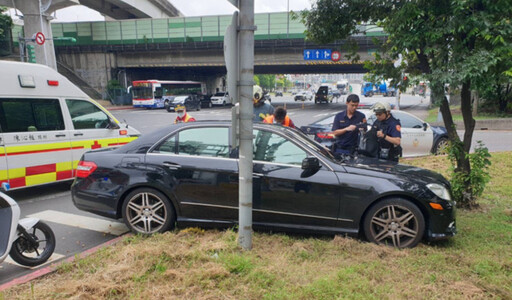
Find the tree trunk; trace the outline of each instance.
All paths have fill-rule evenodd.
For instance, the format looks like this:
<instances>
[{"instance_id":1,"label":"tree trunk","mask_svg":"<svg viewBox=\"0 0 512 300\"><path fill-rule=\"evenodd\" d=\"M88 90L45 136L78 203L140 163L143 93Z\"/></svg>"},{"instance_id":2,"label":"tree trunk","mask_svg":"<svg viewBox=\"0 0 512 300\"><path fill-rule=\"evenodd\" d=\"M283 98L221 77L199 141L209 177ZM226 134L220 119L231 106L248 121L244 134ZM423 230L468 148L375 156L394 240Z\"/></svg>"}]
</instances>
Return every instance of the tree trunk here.
<instances>
[{"instance_id":1,"label":"tree trunk","mask_svg":"<svg viewBox=\"0 0 512 300\"><path fill-rule=\"evenodd\" d=\"M463 142L458 135L453 119L448 101L444 94L444 86L441 84L436 84L432 83L432 92L433 96L436 101L440 100L441 105L440 108L445 126L451 143L451 147L456 147L455 153L456 166L454 172L462 175L462 178L465 178L463 185L462 199L459 199L459 205L466 208L473 208L478 206L475 201L470 180L470 174L471 168L468 154L470 149L475 123L471 113L471 97L470 84L467 80L462 86L461 95L461 107L465 128L464 138Z\"/></svg>"},{"instance_id":2,"label":"tree trunk","mask_svg":"<svg viewBox=\"0 0 512 300\"><path fill-rule=\"evenodd\" d=\"M465 132L464 131L463 150L457 159L457 168L459 172L461 172L466 179L464 182L464 189L462 203L466 208L473 208L478 206L474 197L470 179L471 168L468 154L470 150L475 125L475 121L472 115L471 108L471 93L469 80L467 80L462 84L461 95L461 110L464 122Z\"/></svg>"}]
</instances>

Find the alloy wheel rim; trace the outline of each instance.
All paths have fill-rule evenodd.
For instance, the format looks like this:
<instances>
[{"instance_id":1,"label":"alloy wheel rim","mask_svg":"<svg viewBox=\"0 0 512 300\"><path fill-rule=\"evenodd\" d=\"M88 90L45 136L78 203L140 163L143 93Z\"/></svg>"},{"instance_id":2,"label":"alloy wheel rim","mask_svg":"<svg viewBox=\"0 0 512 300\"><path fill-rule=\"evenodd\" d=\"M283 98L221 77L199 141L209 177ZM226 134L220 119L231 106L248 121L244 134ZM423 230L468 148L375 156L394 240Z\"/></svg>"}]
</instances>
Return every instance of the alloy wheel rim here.
<instances>
[{"instance_id":1,"label":"alloy wheel rim","mask_svg":"<svg viewBox=\"0 0 512 300\"><path fill-rule=\"evenodd\" d=\"M419 226L417 218L414 215L408 208L397 205L388 205L377 211L372 217L370 229L373 237L378 244L393 244L394 247L403 248L411 245L418 235Z\"/></svg>"},{"instance_id":2,"label":"alloy wheel rim","mask_svg":"<svg viewBox=\"0 0 512 300\"><path fill-rule=\"evenodd\" d=\"M437 150L437 154L444 154L446 153L447 145L448 147L448 142L445 140L441 140L438 144Z\"/></svg>"},{"instance_id":3,"label":"alloy wheel rim","mask_svg":"<svg viewBox=\"0 0 512 300\"><path fill-rule=\"evenodd\" d=\"M151 193L139 193L129 200L126 210L128 223L137 231L139 232L148 234L157 232L163 227L167 219L167 215L168 213L163 201L158 197Z\"/></svg>"}]
</instances>

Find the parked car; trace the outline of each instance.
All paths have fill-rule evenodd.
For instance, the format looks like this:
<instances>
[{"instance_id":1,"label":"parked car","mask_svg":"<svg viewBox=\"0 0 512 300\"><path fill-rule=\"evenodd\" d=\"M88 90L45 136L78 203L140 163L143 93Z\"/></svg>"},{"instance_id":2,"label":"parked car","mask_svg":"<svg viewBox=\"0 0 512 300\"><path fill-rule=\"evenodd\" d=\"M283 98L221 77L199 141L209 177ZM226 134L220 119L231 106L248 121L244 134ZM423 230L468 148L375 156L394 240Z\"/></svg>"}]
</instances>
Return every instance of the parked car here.
<instances>
[{"instance_id":1,"label":"parked car","mask_svg":"<svg viewBox=\"0 0 512 300\"><path fill-rule=\"evenodd\" d=\"M229 97L229 93L227 92L218 92L211 97L211 101L213 105L220 105L224 106L227 104L231 104L231 101Z\"/></svg>"},{"instance_id":2,"label":"parked car","mask_svg":"<svg viewBox=\"0 0 512 300\"><path fill-rule=\"evenodd\" d=\"M209 95L198 95L199 99L201 103L201 107L204 108L211 108L213 105L211 101L211 96Z\"/></svg>"},{"instance_id":3,"label":"parked car","mask_svg":"<svg viewBox=\"0 0 512 300\"><path fill-rule=\"evenodd\" d=\"M448 136L446 128L438 126L432 126L415 116L404 111L392 110L392 115L401 122L401 145L403 149L403 157L410 157L434 154L440 154L445 153L448 142ZM332 115L306 126L302 126L300 130L309 135L313 135L315 140L330 148L335 140L335 137L326 133L331 131L335 115ZM370 127L376 119L373 111L365 109L359 109L359 111L365 114L367 118L367 122Z\"/></svg>"},{"instance_id":4,"label":"parked car","mask_svg":"<svg viewBox=\"0 0 512 300\"><path fill-rule=\"evenodd\" d=\"M302 91L298 93L297 93L294 98L294 101L304 101L308 100L311 101L313 97L312 93L309 91Z\"/></svg>"},{"instance_id":5,"label":"parked car","mask_svg":"<svg viewBox=\"0 0 512 300\"><path fill-rule=\"evenodd\" d=\"M420 168L376 159L336 160L328 150L296 129L264 123L254 123L253 194L253 228L260 229L346 234L354 236L363 235L372 242L402 247L413 247L424 238L428 240L447 238L455 235L455 202L451 200L450 184L442 175ZM86 152L78 164L80 171L71 188L74 205L79 209L115 219L121 218L133 232L147 234L169 230L175 226L202 226L231 227L237 225L239 202L239 168L238 149L230 141L230 121L202 121L172 125L162 128L116 150Z\"/></svg>"},{"instance_id":6,"label":"parked car","mask_svg":"<svg viewBox=\"0 0 512 300\"><path fill-rule=\"evenodd\" d=\"M332 103L333 98L332 91L326 86L320 86L315 96L315 103L320 103L324 102L328 103Z\"/></svg>"},{"instance_id":7,"label":"parked car","mask_svg":"<svg viewBox=\"0 0 512 300\"><path fill-rule=\"evenodd\" d=\"M201 108L201 102L197 96L198 95L189 94L191 95L180 95L176 96L171 100L170 100L168 105L166 108L168 112L174 111L176 106L179 105L183 105L186 107L187 111L197 110L198 112Z\"/></svg>"},{"instance_id":8,"label":"parked car","mask_svg":"<svg viewBox=\"0 0 512 300\"><path fill-rule=\"evenodd\" d=\"M281 91L276 91L275 93L275 97L281 96L282 97L283 96L283 92Z\"/></svg>"},{"instance_id":9,"label":"parked car","mask_svg":"<svg viewBox=\"0 0 512 300\"><path fill-rule=\"evenodd\" d=\"M335 89L333 90L332 91L333 97L338 98L341 96L341 92L339 90Z\"/></svg>"}]
</instances>

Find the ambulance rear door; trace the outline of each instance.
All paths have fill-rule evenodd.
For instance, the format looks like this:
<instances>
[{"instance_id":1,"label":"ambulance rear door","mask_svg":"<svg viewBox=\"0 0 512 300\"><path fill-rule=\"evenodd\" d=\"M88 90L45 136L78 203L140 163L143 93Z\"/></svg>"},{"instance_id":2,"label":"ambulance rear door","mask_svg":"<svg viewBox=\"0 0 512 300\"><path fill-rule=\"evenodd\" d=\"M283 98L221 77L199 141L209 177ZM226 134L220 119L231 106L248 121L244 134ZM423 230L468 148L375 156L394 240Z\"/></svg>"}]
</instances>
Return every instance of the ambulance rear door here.
<instances>
[{"instance_id":1,"label":"ambulance rear door","mask_svg":"<svg viewBox=\"0 0 512 300\"><path fill-rule=\"evenodd\" d=\"M91 101L84 99L66 99L65 102L69 112L70 122L72 124L71 143L73 150L73 169L75 169L83 153L90 150L116 146L120 145L119 140L119 126L115 118Z\"/></svg>"},{"instance_id":2,"label":"ambulance rear door","mask_svg":"<svg viewBox=\"0 0 512 300\"><path fill-rule=\"evenodd\" d=\"M72 178L71 161L71 145L69 137L69 131L66 130L60 102L58 98L27 97L23 98L7 97L0 99L0 123L2 130L2 138L5 153L3 163L7 165L7 174L11 188L17 188L42 184Z\"/></svg>"}]
</instances>

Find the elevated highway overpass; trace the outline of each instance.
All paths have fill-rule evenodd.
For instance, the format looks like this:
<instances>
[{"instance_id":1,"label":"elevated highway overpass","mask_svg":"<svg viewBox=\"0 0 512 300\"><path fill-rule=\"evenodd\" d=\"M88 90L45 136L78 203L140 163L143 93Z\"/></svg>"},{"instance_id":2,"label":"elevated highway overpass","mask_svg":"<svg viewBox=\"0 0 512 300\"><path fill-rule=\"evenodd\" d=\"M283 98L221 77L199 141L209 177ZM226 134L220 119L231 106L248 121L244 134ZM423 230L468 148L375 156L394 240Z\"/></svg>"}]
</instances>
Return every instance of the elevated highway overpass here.
<instances>
[{"instance_id":1,"label":"elevated highway overpass","mask_svg":"<svg viewBox=\"0 0 512 300\"><path fill-rule=\"evenodd\" d=\"M54 37L74 37L78 42L55 41L58 61L71 69L97 90L104 90L109 79L116 79L128 85L132 80L153 78L162 79L190 79L206 81L212 86L223 88L223 77L226 72L223 53L223 41L225 29L231 21L231 16L184 17L159 19L143 19L99 22L55 23L51 25ZM372 58L371 54L378 46L373 43L374 39L384 40L387 36L378 28L366 28L367 34L350 37L351 42L358 45L359 61L348 61L345 56L348 41L340 41L327 45L317 45L306 41L303 33L305 29L304 25L297 20L293 20L287 13L266 13L255 15L255 73L359 73L364 72L362 61ZM304 49L327 49L342 51L342 59L337 62L326 60L304 61Z\"/></svg>"}]
</instances>

